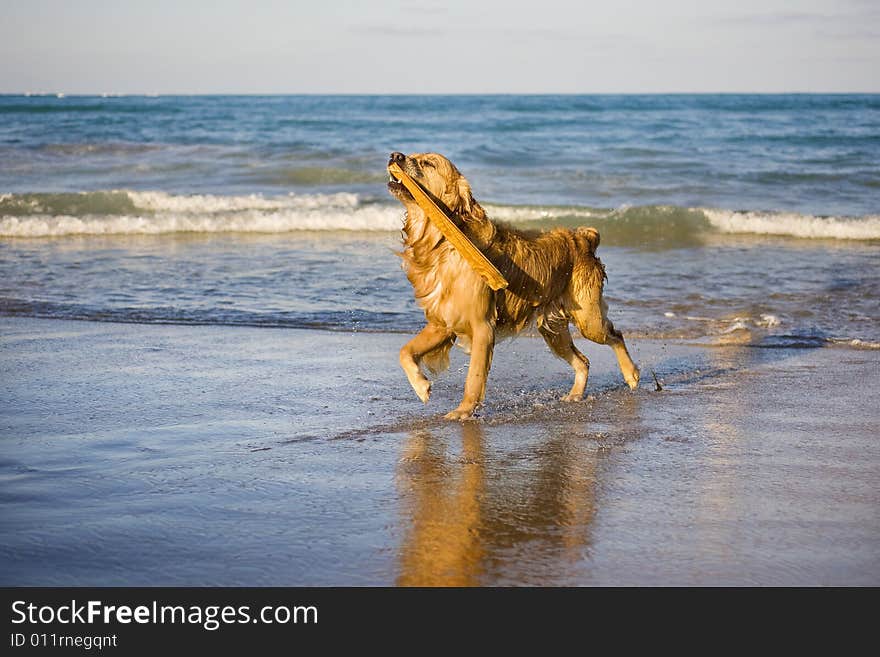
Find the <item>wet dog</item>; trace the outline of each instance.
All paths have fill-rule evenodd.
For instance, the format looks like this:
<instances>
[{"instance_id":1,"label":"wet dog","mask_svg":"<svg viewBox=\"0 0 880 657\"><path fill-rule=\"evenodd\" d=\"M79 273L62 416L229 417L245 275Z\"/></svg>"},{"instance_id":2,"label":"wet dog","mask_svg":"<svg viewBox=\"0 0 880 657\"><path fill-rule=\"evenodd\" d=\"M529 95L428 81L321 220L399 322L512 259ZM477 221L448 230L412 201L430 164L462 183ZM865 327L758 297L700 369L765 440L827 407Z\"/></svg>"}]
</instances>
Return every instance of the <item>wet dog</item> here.
<instances>
[{"instance_id":1,"label":"wet dog","mask_svg":"<svg viewBox=\"0 0 880 657\"><path fill-rule=\"evenodd\" d=\"M613 348L626 383L635 390L640 372L631 359L622 336L607 318L607 306L602 295L606 276L603 264L595 254L600 235L594 228L558 229L540 233L520 231L491 220L472 194L469 183L446 157L435 153L405 154L394 152L388 161L397 165L422 186L509 281L508 288L494 292L434 226L406 188L390 174L389 190L407 209L403 230L403 266L428 325L400 350L400 363L418 397L427 403L432 386L420 367L437 374L449 366L449 350L456 341L471 354L462 403L444 417L448 419L468 419L483 399L496 339L513 336L534 322L552 352L570 364L575 374L574 384L563 401L579 401L583 395L589 372L589 360L574 346L568 324L572 321L585 338Z\"/></svg>"}]
</instances>

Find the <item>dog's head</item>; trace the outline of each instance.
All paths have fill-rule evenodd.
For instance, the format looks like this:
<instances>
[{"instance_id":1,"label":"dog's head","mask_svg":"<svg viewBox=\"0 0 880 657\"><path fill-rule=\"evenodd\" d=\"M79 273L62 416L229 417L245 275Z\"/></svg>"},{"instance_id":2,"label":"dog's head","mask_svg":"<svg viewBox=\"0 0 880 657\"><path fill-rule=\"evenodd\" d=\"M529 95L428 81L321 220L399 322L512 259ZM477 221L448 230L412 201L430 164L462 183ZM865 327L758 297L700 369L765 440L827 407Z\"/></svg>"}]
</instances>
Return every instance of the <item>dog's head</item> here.
<instances>
[{"instance_id":1,"label":"dog's head","mask_svg":"<svg viewBox=\"0 0 880 657\"><path fill-rule=\"evenodd\" d=\"M474 199L468 182L446 157L435 153L419 153L407 155L397 152L390 154L389 164L396 164L427 191L454 213L468 219L478 212L482 215L482 210ZM389 172L388 191L407 206L414 203L414 199L405 186Z\"/></svg>"}]
</instances>

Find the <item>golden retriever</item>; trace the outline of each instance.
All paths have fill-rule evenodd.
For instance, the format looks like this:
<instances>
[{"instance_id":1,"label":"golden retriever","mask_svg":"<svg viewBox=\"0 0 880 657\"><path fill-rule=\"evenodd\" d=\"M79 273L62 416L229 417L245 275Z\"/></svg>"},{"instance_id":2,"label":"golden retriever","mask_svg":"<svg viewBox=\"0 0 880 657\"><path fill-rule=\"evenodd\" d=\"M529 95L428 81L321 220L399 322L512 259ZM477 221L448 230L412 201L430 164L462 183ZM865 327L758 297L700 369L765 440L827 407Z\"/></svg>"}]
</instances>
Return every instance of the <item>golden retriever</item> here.
<instances>
[{"instance_id":1,"label":"golden retriever","mask_svg":"<svg viewBox=\"0 0 880 657\"><path fill-rule=\"evenodd\" d=\"M580 401L589 375L589 360L574 346L568 324L572 321L586 339L613 347L625 381L634 390L639 383L639 370L632 361L623 338L607 318L607 306L602 296L606 273L595 253L600 238L596 228L558 229L540 233L517 230L491 220L473 196L468 182L448 159L436 153L403 154L395 151L388 162L397 164L432 196L508 280L508 288L494 292L431 222L404 186L389 173L388 190L405 205L406 215L403 230L403 266L428 325L400 350L400 364L419 398L427 403L432 387L419 365L436 374L449 366L449 351L456 339L471 355L462 403L444 417L455 421L470 418L483 399L496 339L513 336L534 321L550 349L574 369L575 381L564 401Z\"/></svg>"}]
</instances>

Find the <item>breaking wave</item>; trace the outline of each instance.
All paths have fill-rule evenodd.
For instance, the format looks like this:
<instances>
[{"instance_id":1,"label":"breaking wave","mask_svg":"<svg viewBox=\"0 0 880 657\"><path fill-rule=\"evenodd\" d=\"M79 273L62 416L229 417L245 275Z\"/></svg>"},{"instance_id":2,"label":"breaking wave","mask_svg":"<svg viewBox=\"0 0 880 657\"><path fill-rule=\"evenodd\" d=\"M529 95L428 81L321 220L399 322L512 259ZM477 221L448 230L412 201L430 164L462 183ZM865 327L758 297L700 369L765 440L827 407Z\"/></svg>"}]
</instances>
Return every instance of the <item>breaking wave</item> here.
<instances>
[{"instance_id":1,"label":"breaking wave","mask_svg":"<svg viewBox=\"0 0 880 657\"><path fill-rule=\"evenodd\" d=\"M872 215L860 217L823 217L782 212L768 213L707 209L703 211L713 228L724 233L745 233L765 235L774 235L808 238L860 240L880 240L880 215Z\"/></svg>"},{"instance_id":2,"label":"breaking wave","mask_svg":"<svg viewBox=\"0 0 880 657\"><path fill-rule=\"evenodd\" d=\"M401 228L402 209L396 203L365 198L353 193L264 195L177 195L156 191L117 190L69 193L0 194L0 237L55 237L77 235L151 235L175 233L281 233L295 231L395 231ZM696 239L707 233L747 234L845 240L880 240L880 214L857 217L825 217L779 212L757 212L669 206L625 206L615 209L574 206L517 206L486 203L486 208L492 218L517 224L538 227L589 223L601 230L605 244L647 244Z\"/></svg>"},{"instance_id":3,"label":"breaking wave","mask_svg":"<svg viewBox=\"0 0 880 657\"><path fill-rule=\"evenodd\" d=\"M187 232L208 233L246 232L251 233L280 233L301 230L360 230L387 231L400 229L400 210L392 205L361 201L357 195L349 193L323 194L293 194L271 197L259 195L226 196L218 195L173 195L162 192L111 191L81 193L0 195L0 237L53 237L69 235L113 235L136 234L150 235Z\"/></svg>"}]
</instances>

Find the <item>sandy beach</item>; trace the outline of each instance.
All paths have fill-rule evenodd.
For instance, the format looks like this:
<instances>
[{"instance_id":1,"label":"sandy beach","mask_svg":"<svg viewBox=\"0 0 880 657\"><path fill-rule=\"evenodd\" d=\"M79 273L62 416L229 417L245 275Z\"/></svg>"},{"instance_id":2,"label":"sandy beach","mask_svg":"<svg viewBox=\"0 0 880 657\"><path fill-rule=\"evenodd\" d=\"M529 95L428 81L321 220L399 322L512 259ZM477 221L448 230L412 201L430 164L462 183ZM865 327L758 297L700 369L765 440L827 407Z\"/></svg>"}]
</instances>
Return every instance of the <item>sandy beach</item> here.
<instances>
[{"instance_id":1,"label":"sandy beach","mask_svg":"<svg viewBox=\"0 0 880 657\"><path fill-rule=\"evenodd\" d=\"M552 358L541 340L525 337L498 346L484 410L476 422L448 423L439 418L460 396L466 361L458 352L426 408L415 398L395 360L406 335L235 327L126 324L5 317L0 319L2 528L0 532L0 583L17 585L880 585L880 388L876 384L880 351L842 346L784 349L632 339L631 350L644 371L640 389L633 394L625 387L608 348L585 345L592 364L588 401L572 405L556 401L571 385L566 364ZM651 369L664 387L656 391Z\"/></svg>"}]
</instances>

